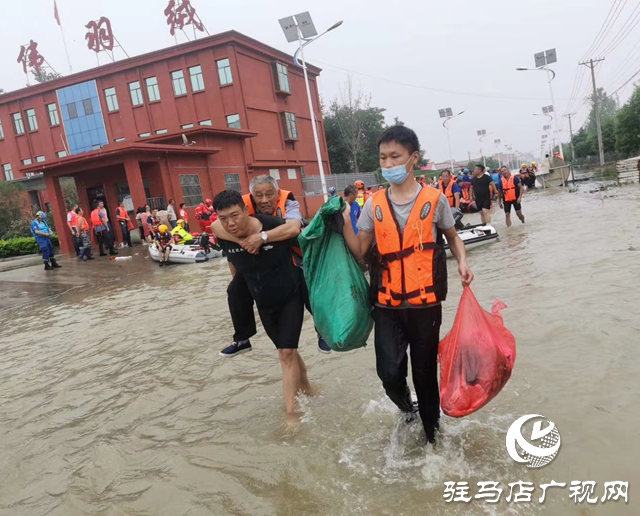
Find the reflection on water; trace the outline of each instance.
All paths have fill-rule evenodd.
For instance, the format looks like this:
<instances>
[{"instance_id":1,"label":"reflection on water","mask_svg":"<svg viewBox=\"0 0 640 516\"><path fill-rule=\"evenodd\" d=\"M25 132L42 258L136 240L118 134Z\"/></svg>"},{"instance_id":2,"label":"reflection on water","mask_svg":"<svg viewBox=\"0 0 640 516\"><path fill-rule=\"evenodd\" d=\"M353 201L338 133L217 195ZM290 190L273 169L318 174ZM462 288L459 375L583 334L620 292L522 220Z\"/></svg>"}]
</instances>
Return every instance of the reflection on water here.
<instances>
[{"instance_id":1,"label":"reflection on water","mask_svg":"<svg viewBox=\"0 0 640 516\"><path fill-rule=\"evenodd\" d=\"M444 436L435 448L423 448L420 423L406 425L386 397L376 376L373 346L347 354L319 355L310 319L304 326L301 347L317 396L301 399L302 414L293 431L285 426L278 358L262 329L254 340L254 352L226 361L217 356L232 334L226 303L227 268L223 260L196 266L155 267L141 254L128 266L100 264L94 270L69 263L57 279L39 279L39 270L2 273L0 285L9 294L0 307L4 323L0 329L0 516L112 514L159 515L381 515L455 514L636 514L632 488L630 504L573 505L568 489L548 491L544 507L536 503L506 505L507 483L522 480L537 483L597 480L600 497L605 480L638 481L638 394L640 319L638 186L599 191L583 187L575 194L557 190L525 194L523 209L528 223L507 229L500 211L492 219L500 234L499 242L474 250L469 258L477 279L473 290L486 308L498 296L509 306L502 314L518 341L518 357L513 375L503 392L482 411L464 419L443 418ZM564 444L552 465L532 471L511 461L503 443L510 422L526 413L541 413L557 424ZM443 500L444 481L468 480L473 495L477 481L499 481L505 491L499 506L473 502L447 505ZM446 304L442 337L451 326L461 289L451 266L450 297Z\"/></svg>"}]
</instances>

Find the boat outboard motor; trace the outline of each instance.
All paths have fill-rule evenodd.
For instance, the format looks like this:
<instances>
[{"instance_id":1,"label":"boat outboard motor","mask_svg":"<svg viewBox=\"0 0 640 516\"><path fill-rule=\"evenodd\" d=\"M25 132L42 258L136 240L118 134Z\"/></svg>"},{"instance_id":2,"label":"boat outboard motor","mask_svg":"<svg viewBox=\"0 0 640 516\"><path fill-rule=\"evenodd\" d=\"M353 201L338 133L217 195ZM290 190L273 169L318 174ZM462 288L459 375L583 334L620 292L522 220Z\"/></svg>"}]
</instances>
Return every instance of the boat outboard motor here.
<instances>
[{"instance_id":1,"label":"boat outboard motor","mask_svg":"<svg viewBox=\"0 0 640 516\"><path fill-rule=\"evenodd\" d=\"M455 226L456 230L460 230L464 229L464 226L461 221L463 217L463 213L458 209L454 207L451 207L451 212L454 218L455 223L454 228Z\"/></svg>"}]
</instances>

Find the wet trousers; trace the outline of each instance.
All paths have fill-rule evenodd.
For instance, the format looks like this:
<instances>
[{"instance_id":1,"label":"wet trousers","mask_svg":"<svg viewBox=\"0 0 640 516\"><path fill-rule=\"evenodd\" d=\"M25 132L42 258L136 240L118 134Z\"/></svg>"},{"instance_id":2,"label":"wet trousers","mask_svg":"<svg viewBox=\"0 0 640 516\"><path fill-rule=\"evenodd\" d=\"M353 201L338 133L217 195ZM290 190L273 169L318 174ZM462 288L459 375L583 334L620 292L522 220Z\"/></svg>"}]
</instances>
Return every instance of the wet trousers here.
<instances>
[{"instance_id":1,"label":"wet trousers","mask_svg":"<svg viewBox=\"0 0 640 516\"><path fill-rule=\"evenodd\" d=\"M98 231L96 235L99 247L100 255L105 255L104 250L105 244L111 253L114 251L113 244L111 237L111 233L108 231Z\"/></svg>"},{"instance_id":2,"label":"wet trousers","mask_svg":"<svg viewBox=\"0 0 640 516\"><path fill-rule=\"evenodd\" d=\"M377 371L387 395L402 412L413 412L411 396L407 382L408 368L407 348L410 348L413 381L418 401L419 411L427 437L432 439L438 426L440 414L439 389L437 374L437 364L439 333L442 317L442 306L423 308L390 309L375 307L373 314L375 325L374 335Z\"/></svg>"},{"instance_id":3,"label":"wet trousers","mask_svg":"<svg viewBox=\"0 0 640 516\"><path fill-rule=\"evenodd\" d=\"M130 247L132 247L130 230L128 228L128 223L126 222L119 222L123 238L123 243L125 243Z\"/></svg>"},{"instance_id":4,"label":"wet trousers","mask_svg":"<svg viewBox=\"0 0 640 516\"><path fill-rule=\"evenodd\" d=\"M257 333L255 316L253 308L254 301L248 288L245 280L242 274L237 273L230 283L227 289L228 299L228 304L234 328L234 332L233 341L238 342L249 339ZM304 278L302 278L302 292L304 304L308 311L312 313L311 311L308 292ZM302 269L299 273L302 274Z\"/></svg>"},{"instance_id":5,"label":"wet trousers","mask_svg":"<svg viewBox=\"0 0 640 516\"><path fill-rule=\"evenodd\" d=\"M52 258L54 257L54 249L50 239L46 238L37 242L40 249L42 253L42 258L44 262L48 262Z\"/></svg>"}]
</instances>

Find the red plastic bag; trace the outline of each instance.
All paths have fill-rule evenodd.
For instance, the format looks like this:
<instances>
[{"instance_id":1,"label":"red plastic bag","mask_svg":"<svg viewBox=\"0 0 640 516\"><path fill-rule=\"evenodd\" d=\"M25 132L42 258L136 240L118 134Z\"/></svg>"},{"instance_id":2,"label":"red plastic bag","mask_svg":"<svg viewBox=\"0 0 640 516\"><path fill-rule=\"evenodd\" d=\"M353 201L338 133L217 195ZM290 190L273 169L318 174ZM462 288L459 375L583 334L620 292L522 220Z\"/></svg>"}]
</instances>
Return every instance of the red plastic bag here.
<instances>
[{"instance_id":1,"label":"red plastic bag","mask_svg":"<svg viewBox=\"0 0 640 516\"><path fill-rule=\"evenodd\" d=\"M479 304L470 288L465 286L452 329L439 344L440 380L440 397L442 410L449 416L460 417L468 415L480 409L498 394L510 378L516 356L516 344L514 336L504 325L500 312L506 305L499 300L494 301L492 313L485 311Z\"/></svg>"}]
</instances>

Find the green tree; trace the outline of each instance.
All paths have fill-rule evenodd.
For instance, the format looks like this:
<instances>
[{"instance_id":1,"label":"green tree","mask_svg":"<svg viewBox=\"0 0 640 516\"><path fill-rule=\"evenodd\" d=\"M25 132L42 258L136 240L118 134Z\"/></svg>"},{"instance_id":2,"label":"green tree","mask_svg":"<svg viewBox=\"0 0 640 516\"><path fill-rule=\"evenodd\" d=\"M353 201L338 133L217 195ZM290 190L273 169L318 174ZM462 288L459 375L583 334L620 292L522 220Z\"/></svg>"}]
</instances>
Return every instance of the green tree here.
<instances>
[{"instance_id":1,"label":"green tree","mask_svg":"<svg viewBox=\"0 0 640 516\"><path fill-rule=\"evenodd\" d=\"M640 151L640 88L636 87L635 91L627 102L619 111L616 118L615 133L616 143L615 148L616 152L624 156L628 156Z\"/></svg>"},{"instance_id":2,"label":"green tree","mask_svg":"<svg viewBox=\"0 0 640 516\"><path fill-rule=\"evenodd\" d=\"M48 82L56 79L62 77L62 75L54 71L48 72L44 69L41 68L39 72L34 69L31 70L34 76L34 78L37 82L42 83Z\"/></svg>"},{"instance_id":3,"label":"green tree","mask_svg":"<svg viewBox=\"0 0 640 516\"><path fill-rule=\"evenodd\" d=\"M359 92L354 94L351 82L349 80L341 95L341 99L335 98L325 110L323 117L332 173L346 173L369 172L377 170L379 166L377 139L385 128L384 115L384 109L370 106L370 98Z\"/></svg>"},{"instance_id":4,"label":"green tree","mask_svg":"<svg viewBox=\"0 0 640 516\"><path fill-rule=\"evenodd\" d=\"M25 194L26 190L22 184L12 181L4 181L0 183L0 239L10 238L14 236L29 236L30 212L29 205Z\"/></svg>"}]
</instances>

